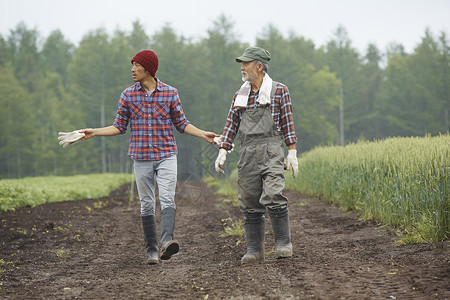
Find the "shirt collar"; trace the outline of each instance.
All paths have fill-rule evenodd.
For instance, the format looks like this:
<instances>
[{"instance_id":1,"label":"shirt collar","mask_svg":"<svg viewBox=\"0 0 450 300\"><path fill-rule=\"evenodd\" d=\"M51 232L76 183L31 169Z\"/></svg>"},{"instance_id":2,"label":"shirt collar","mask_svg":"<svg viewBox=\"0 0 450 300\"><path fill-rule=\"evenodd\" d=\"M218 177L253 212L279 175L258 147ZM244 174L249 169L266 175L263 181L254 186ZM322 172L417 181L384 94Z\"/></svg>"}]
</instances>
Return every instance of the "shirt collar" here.
<instances>
[{"instance_id":1,"label":"shirt collar","mask_svg":"<svg viewBox=\"0 0 450 300\"><path fill-rule=\"evenodd\" d=\"M156 90L161 91L161 88L162 84L159 79L155 77L156 83L155 91ZM145 90L140 83L141 82L138 82L134 85L136 86L136 90L140 90L145 91Z\"/></svg>"},{"instance_id":2,"label":"shirt collar","mask_svg":"<svg viewBox=\"0 0 450 300\"><path fill-rule=\"evenodd\" d=\"M161 91L161 87L162 85L158 78L155 77L156 83L155 91L156 90Z\"/></svg>"}]
</instances>

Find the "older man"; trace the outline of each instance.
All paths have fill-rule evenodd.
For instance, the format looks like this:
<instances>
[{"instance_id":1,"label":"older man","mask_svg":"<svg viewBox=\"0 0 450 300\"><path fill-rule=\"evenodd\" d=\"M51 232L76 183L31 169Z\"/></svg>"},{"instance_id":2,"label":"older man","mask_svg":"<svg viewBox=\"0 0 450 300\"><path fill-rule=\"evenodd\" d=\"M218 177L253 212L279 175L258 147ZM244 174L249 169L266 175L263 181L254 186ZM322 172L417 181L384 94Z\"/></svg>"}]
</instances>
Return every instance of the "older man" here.
<instances>
[{"instance_id":1,"label":"older man","mask_svg":"<svg viewBox=\"0 0 450 300\"><path fill-rule=\"evenodd\" d=\"M241 56L236 58L237 62L242 64L241 69L243 84L239 90L235 93L223 132L223 139L219 146L220 150L215 163L216 172L224 173L223 166L226 160L227 150L231 149L233 140L238 132L240 140L240 157L237 165L238 169L238 197L241 211L244 215L244 221L247 245L247 252L241 259L242 264L264 262L265 214L267 208L270 217L275 238L275 254L278 259L292 256L292 247L289 222L288 199L282 194L285 184L284 172L285 168L283 142L289 147L286 163L288 169L292 168L293 176L296 177L298 170L296 147L297 139L295 135L291 101L288 89L284 84L274 81L269 77L267 64L271 57L270 53L266 50L258 47L248 47Z\"/></svg>"}]
</instances>

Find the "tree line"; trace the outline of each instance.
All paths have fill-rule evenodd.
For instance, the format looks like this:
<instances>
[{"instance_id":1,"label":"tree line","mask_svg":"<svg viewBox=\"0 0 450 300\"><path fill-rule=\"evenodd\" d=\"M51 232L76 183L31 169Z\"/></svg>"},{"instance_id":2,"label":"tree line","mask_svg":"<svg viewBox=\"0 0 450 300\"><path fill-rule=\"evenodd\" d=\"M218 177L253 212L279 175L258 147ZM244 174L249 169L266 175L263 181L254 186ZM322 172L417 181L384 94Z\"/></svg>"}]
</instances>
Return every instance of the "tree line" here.
<instances>
[{"instance_id":1,"label":"tree line","mask_svg":"<svg viewBox=\"0 0 450 300\"><path fill-rule=\"evenodd\" d=\"M6 36L0 36L0 128L0 178L19 178L27 176L60 175L111 172L130 172L131 161L127 156L129 133L120 136L95 138L64 149L58 145L57 132L111 125L114 119L120 94L126 87L132 85L130 61L134 54L143 49L153 49L159 57L158 79L178 89L186 117L197 127L221 134L234 92L242 85L239 65L234 61L250 43L239 41L232 22L222 14L213 22L203 38L194 39L180 36L167 24L149 36L140 22L135 21L130 32L118 30L111 35L101 28L88 32L76 46L67 40L58 29L42 40L37 30L28 28L25 23L20 23ZM395 136L415 136L434 135L449 132L450 68L450 52L446 33L442 31L437 39L427 28L412 53L406 53L401 44L392 44L383 52L371 43L363 54L353 48L345 27L340 26L334 31L332 39L325 45L315 45L312 41L293 33L286 36L273 25L267 25L253 45L268 49L273 56L269 64L269 73L273 79L287 85L292 99L296 132L299 139L297 150L301 153L321 145L343 145L362 139L372 140ZM176 133L179 155L179 174L203 175L202 161L213 164L214 155L202 140Z\"/></svg>"}]
</instances>

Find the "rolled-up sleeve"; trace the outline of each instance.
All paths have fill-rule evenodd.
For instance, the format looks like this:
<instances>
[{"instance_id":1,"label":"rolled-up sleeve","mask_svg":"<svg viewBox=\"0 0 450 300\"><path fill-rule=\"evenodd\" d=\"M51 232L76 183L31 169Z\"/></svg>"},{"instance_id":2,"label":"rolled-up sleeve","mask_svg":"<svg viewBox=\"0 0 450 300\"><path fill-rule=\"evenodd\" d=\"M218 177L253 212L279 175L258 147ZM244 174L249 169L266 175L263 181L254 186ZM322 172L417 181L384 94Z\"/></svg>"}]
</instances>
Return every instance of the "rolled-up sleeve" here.
<instances>
[{"instance_id":1,"label":"rolled-up sleeve","mask_svg":"<svg viewBox=\"0 0 450 300\"><path fill-rule=\"evenodd\" d=\"M187 120L187 119L183 111L181 102L177 91L175 91L174 96L171 107L171 114L172 122L177 130L181 133L184 133L186 126L191 123Z\"/></svg>"},{"instance_id":2,"label":"rolled-up sleeve","mask_svg":"<svg viewBox=\"0 0 450 300\"><path fill-rule=\"evenodd\" d=\"M124 92L122 92L118 105L118 109L116 115L113 125L114 126L119 130L122 135L126 132L128 124L130 117L130 110L127 105L126 98L126 96Z\"/></svg>"},{"instance_id":3,"label":"rolled-up sleeve","mask_svg":"<svg viewBox=\"0 0 450 300\"><path fill-rule=\"evenodd\" d=\"M223 140L219 146L219 148L223 148L226 150L231 150L233 142L239 129L242 111L233 109L234 102L237 94L237 92L234 96L234 98L228 114L227 118L222 135L223 136Z\"/></svg>"},{"instance_id":4,"label":"rolled-up sleeve","mask_svg":"<svg viewBox=\"0 0 450 300\"><path fill-rule=\"evenodd\" d=\"M291 100L288 88L284 84L282 90L280 101L280 119L279 123L284 137L285 144L288 146L297 143L297 138L295 132L293 117L293 112Z\"/></svg>"}]
</instances>

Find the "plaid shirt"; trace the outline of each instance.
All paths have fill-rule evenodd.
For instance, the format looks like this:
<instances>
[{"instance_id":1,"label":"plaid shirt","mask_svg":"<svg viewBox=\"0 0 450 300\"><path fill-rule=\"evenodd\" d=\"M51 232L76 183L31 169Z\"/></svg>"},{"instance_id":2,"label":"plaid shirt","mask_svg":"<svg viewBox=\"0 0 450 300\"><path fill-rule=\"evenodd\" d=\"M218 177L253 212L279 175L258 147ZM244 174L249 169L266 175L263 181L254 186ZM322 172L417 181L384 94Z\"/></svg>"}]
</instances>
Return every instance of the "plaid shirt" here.
<instances>
[{"instance_id":1,"label":"plaid shirt","mask_svg":"<svg viewBox=\"0 0 450 300\"><path fill-rule=\"evenodd\" d=\"M185 127L190 123L186 118L182 109L181 102L176 88L170 86L157 80L156 89L150 93L145 90L139 82L128 88L122 92L118 105L118 111L113 125L118 128L121 133L125 133L128 125L130 123L131 133L130 144L128 154L132 159L139 160L160 160L177 154L177 148L175 138L173 134L172 123L179 132L184 132Z\"/></svg>"},{"instance_id":2,"label":"plaid shirt","mask_svg":"<svg viewBox=\"0 0 450 300\"><path fill-rule=\"evenodd\" d=\"M291 101L288 89L284 84L278 83L275 93L270 105L271 107L271 112L274 122L276 125L279 133L284 136L284 140L287 146L288 146L297 142L297 138L295 134ZM233 108L236 97L239 91L237 91L234 96L233 100L227 119L223 133L224 139L219 148L223 148L227 150L231 149L231 145L238 131L242 114L242 110ZM264 106L256 102L259 92L255 93L251 90L246 108L247 109L253 109Z\"/></svg>"}]
</instances>

